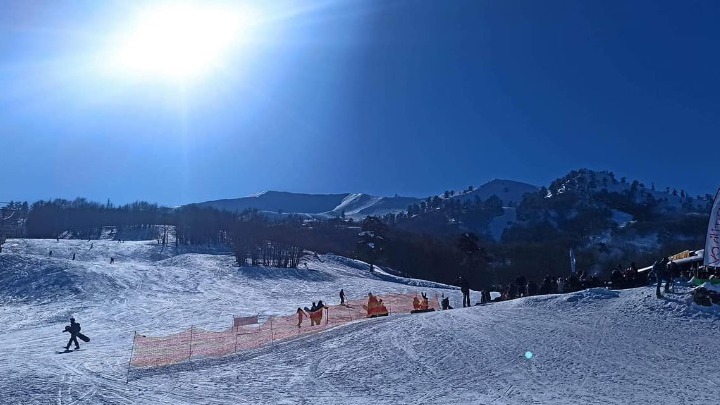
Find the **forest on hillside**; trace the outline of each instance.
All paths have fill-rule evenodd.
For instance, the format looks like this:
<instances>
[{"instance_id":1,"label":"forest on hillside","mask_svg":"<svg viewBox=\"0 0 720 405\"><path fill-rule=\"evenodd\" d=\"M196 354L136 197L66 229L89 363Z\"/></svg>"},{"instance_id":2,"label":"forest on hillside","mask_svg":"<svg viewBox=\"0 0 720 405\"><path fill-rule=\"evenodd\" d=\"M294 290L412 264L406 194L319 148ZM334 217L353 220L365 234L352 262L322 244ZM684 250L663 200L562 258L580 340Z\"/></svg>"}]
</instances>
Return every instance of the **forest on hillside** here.
<instances>
[{"instance_id":1,"label":"forest on hillside","mask_svg":"<svg viewBox=\"0 0 720 405\"><path fill-rule=\"evenodd\" d=\"M109 238L131 239L141 235L164 246L225 244L233 248L238 266L256 265L297 268L303 255L313 252L338 254L359 259L374 265L389 267L405 275L452 284L461 274L477 288L512 280L519 274L536 279L549 275L560 276L569 273L569 249L574 249L580 269L602 275L618 265L646 265L659 256L702 247L711 201L708 196L694 198L667 189L667 197L637 182L628 183L625 179L616 180L610 172L573 171L544 188L528 194L515 206L517 221L507 226L500 240L493 239L487 231L489 223L508 209L498 197L458 199L453 197L472 189L430 197L400 213L391 213L381 217L370 216L358 221L346 217L329 218L288 215L268 217L255 209L236 213L196 205L168 208L145 202L115 206L109 201L103 204L82 199L8 203L0 209L0 250L6 238L72 238L95 239L103 237L103 229L112 228ZM632 217L632 221L620 224L613 218L619 211Z\"/></svg>"}]
</instances>

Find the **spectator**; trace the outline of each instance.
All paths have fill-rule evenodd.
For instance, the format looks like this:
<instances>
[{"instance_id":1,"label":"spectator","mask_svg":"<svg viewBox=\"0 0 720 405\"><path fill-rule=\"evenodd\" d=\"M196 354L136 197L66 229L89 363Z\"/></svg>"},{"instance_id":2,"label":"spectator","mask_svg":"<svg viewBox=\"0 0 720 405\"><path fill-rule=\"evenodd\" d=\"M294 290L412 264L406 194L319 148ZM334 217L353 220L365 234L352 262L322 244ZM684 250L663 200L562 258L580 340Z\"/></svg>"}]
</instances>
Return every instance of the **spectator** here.
<instances>
[{"instance_id":1,"label":"spectator","mask_svg":"<svg viewBox=\"0 0 720 405\"><path fill-rule=\"evenodd\" d=\"M468 281L461 276L459 276L457 280L457 284L461 289L461 291L463 295L463 307L469 307L471 306L470 301L470 297L469 295L470 289Z\"/></svg>"}]
</instances>

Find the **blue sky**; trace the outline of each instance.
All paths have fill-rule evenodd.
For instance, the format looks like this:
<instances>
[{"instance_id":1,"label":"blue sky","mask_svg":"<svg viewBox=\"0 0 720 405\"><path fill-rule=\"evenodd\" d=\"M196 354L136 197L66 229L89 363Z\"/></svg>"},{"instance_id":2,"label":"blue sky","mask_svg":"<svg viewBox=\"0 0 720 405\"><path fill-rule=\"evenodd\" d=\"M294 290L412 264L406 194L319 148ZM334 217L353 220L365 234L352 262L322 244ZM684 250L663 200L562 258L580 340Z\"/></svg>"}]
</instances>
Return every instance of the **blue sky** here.
<instances>
[{"instance_id":1,"label":"blue sky","mask_svg":"<svg viewBox=\"0 0 720 405\"><path fill-rule=\"evenodd\" d=\"M244 43L225 50L221 62L203 75L183 80L126 72L108 62L135 15L154 3L123 1L4 1L0 15L0 160L3 168L0 201L82 197L119 203L143 200L170 205L243 196L268 189L312 193L364 192L385 195L425 196L501 178L544 185L578 167L605 170L661 188L668 186L698 194L713 193L720 184L716 159L720 145L720 53L720 3L713 1L424 1L348 1L310 2L223 2L222 7L248 6L260 16Z\"/></svg>"}]
</instances>

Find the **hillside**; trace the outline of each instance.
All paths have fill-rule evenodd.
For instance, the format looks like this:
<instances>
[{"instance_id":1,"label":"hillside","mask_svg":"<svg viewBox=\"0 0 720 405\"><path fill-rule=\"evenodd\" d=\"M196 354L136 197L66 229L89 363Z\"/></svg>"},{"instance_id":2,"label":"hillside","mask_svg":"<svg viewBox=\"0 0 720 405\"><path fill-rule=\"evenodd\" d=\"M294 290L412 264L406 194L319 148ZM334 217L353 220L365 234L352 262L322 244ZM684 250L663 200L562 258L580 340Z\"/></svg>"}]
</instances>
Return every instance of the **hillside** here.
<instances>
[{"instance_id":1,"label":"hillside","mask_svg":"<svg viewBox=\"0 0 720 405\"><path fill-rule=\"evenodd\" d=\"M518 204L522 201L525 194L534 192L538 190L537 186L531 185L526 183L510 180L495 179L472 190L460 193L450 198L462 201L479 199L484 201L493 196L497 196L502 202L504 206L514 206Z\"/></svg>"},{"instance_id":2,"label":"hillside","mask_svg":"<svg viewBox=\"0 0 720 405\"><path fill-rule=\"evenodd\" d=\"M490 403L501 404L712 403L716 395L712 388L720 383L715 372L720 350L715 343L719 328L717 307L705 309L690 303L685 286L666 300L650 299L652 287L624 291L588 290L570 294L533 297L478 307L363 321L297 340L220 359L197 360L184 365L131 373L128 385L126 371L134 331L158 337L194 326L215 330L226 328L234 315L283 315L320 298L335 303L338 289L344 288L350 298L360 298L370 291L377 293L422 291L448 294L455 306L461 299L458 290L439 284L390 276L382 271L369 275L365 263L327 254L308 261L308 269L236 268L232 257L223 253L170 252L151 241L127 242L95 241L92 250L84 241L26 240L10 239L0 257L0 312L6 326L6 354L0 366L0 386L4 403L130 403L153 404L235 403L387 403L408 404L446 402L461 404ZM76 317L92 340L75 353L57 354L68 338L60 331L71 315ZM79 251L75 262L64 256L71 251ZM112 254L119 258L111 267L106 258Z\"/></svg>"}]
</instances>

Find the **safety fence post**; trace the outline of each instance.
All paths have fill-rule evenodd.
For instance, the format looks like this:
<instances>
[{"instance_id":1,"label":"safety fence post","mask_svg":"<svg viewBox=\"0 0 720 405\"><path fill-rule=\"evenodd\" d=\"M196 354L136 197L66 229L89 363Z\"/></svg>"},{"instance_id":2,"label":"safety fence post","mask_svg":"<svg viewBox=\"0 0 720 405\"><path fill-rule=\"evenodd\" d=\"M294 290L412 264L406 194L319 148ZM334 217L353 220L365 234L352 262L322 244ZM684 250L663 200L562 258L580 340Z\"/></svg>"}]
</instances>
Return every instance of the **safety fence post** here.
<instances>
[{"instance_id":1,"label":"safety fence post","mask_svg":"<svg viewBox=\"0 0 720 405\"><path fill-rule=\"evenodd\" d=\"M274 336L272 318L273 320L272 316L270 319L270 323L271 339L271 346L274 346Z\"/></svg>"},{"instance_id":2,"label":"safety fence post","mask_svg":"<svg viewBox=\"0 0 720 405\"><path fill-rule=\"evenodd\" d=\"M235 338L234 353L237 353L237 349L238 335L238 331L236 328L235 333Z\"/></svg>"},{"instance_id":3,"label":"safety fence post","mask_svg":"<svg viewBox=\"0 0 720 405\"><path fill-rule=\"evenodd\" d=\"M188 360L190 360L192 356L192 349L193 331L193 325L191 325L190 334L189 352L189 355Z\"/></svg>"},{"instance_id":4,"label":"safety fence post","mask_svg":"<svg viewBox=\"0 0 720 405\"><path fill-rule=\"evenodd\" d=\"M134 347L137 334L136 330L135 332L134 330L133 342L131 350L131 355L128 364L126 379L126 384L130 383L129 382L129 375L131 363L134 352Z\"/></svg>"}]
</instances>

